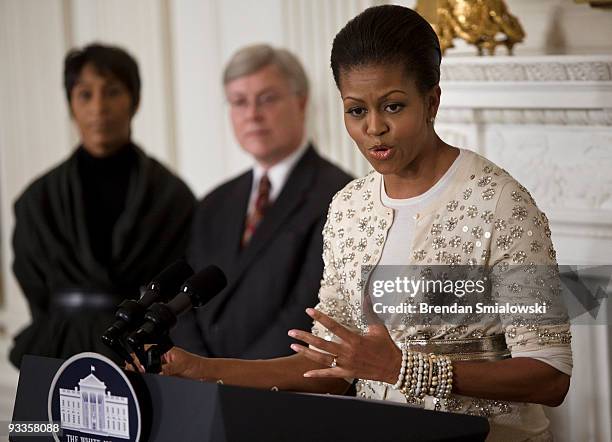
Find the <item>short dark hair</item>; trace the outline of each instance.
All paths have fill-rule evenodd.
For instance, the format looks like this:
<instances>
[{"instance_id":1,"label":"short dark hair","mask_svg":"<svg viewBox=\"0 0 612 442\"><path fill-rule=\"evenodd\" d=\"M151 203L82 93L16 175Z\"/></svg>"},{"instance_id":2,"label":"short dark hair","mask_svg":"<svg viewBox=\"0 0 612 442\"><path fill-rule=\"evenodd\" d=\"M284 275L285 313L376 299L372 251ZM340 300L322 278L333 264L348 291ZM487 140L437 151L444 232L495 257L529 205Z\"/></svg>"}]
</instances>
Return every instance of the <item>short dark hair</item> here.
<instances>
[{"instance_id":1,"label":"short dark hair","mask_svg":"<svg viewBox=\"0 0 612 442\"><path fill-rule=\"evenodd\" d=\"M352 69L373 64L392 65L400 64L404 68L407 75L413 76L420 91L424 93L439 83L441 55L439 40L435 32L427 21L412 9L395 5L384 5L368 8L348 22L338 33L334 39L331 54L331 66L336 84L340 88L340 74Z\"/></svg>"},{"instance_id":2,"label":"short dark hair","mask_svg":"<svg viewBox=\"0 0 612 442\"><path fill-rule=\"evenodd\" d=\"M87 64L91 63L98 72L102 75L113 74L128 90L132 99L132 110L135 111L139 105L141 83L138 66L134 58L121 48L94 43L87 46L82 49L72 49L66 56L64 62L64 85L68 103L71 103L71 92L77 82L83 68Z\"/></svg>"}]
</instances>

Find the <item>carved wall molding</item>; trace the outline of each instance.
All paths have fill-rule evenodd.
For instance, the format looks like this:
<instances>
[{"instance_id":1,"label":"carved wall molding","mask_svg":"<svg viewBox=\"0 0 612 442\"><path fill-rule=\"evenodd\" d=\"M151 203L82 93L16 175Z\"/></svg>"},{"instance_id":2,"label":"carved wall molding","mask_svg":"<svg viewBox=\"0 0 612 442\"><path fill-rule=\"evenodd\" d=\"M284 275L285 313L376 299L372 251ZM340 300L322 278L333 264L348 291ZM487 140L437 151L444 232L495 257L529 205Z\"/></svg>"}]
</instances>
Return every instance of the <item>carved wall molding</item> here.
<instances>
[{"instance_id":1,"label":"carved wall molding","mask_svg":"<svg viewBox=\"0 0 612 442\"><path fill-rule=\"evenodd\" d=\"M612 125L612 108L586 109L498 109L489 108L481 109L458 108L441 108L438 112L436 120L441 123L466 124L512 124L523 125L527 124L550 125L602 126Z\"/></svg>"},{"instance_id":2,"label":"carved wall molding","mask_svg":"<svg viewBox=\"0 0 612 442\"><path fill-rule=\"evenodd\" d=\"M595 57L591 56L557 56L548 58L536 57L497 57L483 61L478 59L458 58L448 58L443 61L441 68L442 81L447 82L463 81L496 82L583 82L588 81L603 82L612 81L612 56Z\"/></svg>"},{"instance_id":3,"label":"carved wall molding","mask_svg":"<svg viewBox=\"0 0 612 442\"><path fill-rule=\"evenodd\" d=\"M612 131L608 128L544 128L536 126L496 126L487 126L483 138L484 154L489 158L506 169L534 195L538 204L547 214L555 228L554 232L559 235L612 240L612 178L609 172L612 168Z\"/></svg>"},{"instance_id":4,"label":"carved wall molding","mask_svg":"<svg viewBox=\"0 0 612 442\"><path fill-rule=\"evenodd\" d=\"M612 109L612 55L591 55L577 56L558 55L533 57L449 57L443 60L441 68L442 108L481 109L530 109L537 112L533 115L525 115L510 112L506 115L510 118L527 122L536 116L543 124L575 124L582 125L609 124L610 118L606 109ZM550 109L577 111L572 113L559 112L548 114L541 111ZM500 114L491 115L488 110L489 115L481 115L496 121Z\"/></svg>"},{"instance_id":5,"label":"carved wall molding","mask_svg":"<svg viewBox=\"0 0 612 442\"><path fill-rule=\"evenodd\" d=\"M598 223L597 220L605 216L612 220L612 211L608 211L604 213L598 213L594 214L590 221L578 221L572 218L573 213L566 213L549 210L545 212L551 221L555 236L569 236L585 238L612 240L612 223L606 224Z\"/></svg>"}]
</instances>

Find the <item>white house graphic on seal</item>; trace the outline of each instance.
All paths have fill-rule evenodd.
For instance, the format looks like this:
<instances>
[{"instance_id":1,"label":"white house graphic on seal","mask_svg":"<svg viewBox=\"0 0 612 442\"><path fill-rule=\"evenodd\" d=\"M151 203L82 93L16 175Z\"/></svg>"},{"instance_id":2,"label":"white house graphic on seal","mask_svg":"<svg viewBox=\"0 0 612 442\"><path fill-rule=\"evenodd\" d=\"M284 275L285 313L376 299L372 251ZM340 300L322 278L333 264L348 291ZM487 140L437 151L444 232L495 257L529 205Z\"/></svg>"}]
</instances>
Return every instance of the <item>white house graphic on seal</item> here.
<instances>
[{"instance_id":1,"label":"white house graphic on seal","mask_svg":"<svg viewBox=\"0 0 612 442\"><path fill-rule=\"evenodd\" d=\"M108 391L105 383L101 381L93 374L95 367L91 365L91 373L86 377L80 380L73 390L60 388L60 403L61 425L62 429L71 429L93 434L111 436L124 439L129 439L129 422L128 397L114 396Z\"/></svg>"}]
</instances>

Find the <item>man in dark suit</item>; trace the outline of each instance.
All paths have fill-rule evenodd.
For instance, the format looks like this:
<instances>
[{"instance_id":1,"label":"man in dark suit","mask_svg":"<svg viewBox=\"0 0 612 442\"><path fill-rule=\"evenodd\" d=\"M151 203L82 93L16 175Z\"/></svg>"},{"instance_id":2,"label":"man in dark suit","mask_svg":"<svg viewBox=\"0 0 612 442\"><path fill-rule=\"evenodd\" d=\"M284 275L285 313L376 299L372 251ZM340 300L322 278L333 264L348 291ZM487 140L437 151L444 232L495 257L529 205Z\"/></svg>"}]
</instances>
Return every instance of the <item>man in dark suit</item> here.
<instances>
[{"instance_id":1,"label":"man in dark suit","mask_svg":"<svg viewBox=\"0 0 612 442\"><path fill-rule=\"evenodd\" d=\"M308 81L300 62L290 52L264 45L246 47L233 55L224 72L224 84L235 135L241 147L253 157L255 164L253 169L225 183L210 193L199 203L194 219L187 259L196 271L212 264L220 265L228 279L227 287L204 307L184 315L173 332L173 338L177 346L205 356L255 359L279 357L292 353L287 332L290 328L309 329L311 322L303 310L315 305L323 269L322 254L322 231L331 197L352 178L338 168L318 155L314 146L305 139L305 118L308 95Z\"/></svg>"}]
</instances>

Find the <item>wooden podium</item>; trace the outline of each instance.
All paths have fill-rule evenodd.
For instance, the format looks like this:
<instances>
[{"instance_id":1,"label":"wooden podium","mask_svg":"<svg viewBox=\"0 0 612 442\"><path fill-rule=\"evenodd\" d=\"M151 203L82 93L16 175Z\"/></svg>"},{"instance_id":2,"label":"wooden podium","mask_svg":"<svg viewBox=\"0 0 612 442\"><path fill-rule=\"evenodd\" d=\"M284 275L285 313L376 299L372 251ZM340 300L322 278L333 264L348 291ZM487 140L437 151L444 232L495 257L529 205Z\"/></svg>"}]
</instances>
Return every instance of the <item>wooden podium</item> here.
<instances>
[{"instance_id":1,"label":"wooden podium","mask_svg":"<svg viewBox=\"0 0 612 442\"><path fill-rule=\"evenodd\" d=\"M406 441L483 441L490 429L486 418L419 409L400 404L328 395L318 395L250 389L148 374L127 373L141 404L142 422L142 441L178 442L187 441L215 442L254 441L305 441L310 442L331 441L401 442ZM12 421L47 421L48 391L54 376L63 361L49 358L25 356L22 363ZM10 440L39 442L45 438L19 436Z\"/></svg>"}]
</instances>

